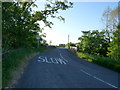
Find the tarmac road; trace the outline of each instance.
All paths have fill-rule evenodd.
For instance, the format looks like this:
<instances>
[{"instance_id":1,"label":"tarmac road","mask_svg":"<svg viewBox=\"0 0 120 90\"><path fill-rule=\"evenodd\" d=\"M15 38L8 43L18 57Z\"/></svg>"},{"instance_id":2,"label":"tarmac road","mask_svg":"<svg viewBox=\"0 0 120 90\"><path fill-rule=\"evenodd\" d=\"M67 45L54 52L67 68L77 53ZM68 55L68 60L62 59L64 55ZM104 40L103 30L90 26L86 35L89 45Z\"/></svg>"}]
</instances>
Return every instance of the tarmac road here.
<instances>
[{"instance_id":1,"label":"tarmac road","mask_svg":"<svg viewBox=\"0 0 120 90\"><path fill-rule=\"evenodd\" d=\"M69 49L61 48L56 48L44 52L36 56L30 60L28 65L25 69L23 74L19 80L15 87L18 88L118 88L118 75L120 75L116 72L115 72L103 67L92 63L81 59L76 57L72 53L67 50Z\"/></svg>"}]
</instances>

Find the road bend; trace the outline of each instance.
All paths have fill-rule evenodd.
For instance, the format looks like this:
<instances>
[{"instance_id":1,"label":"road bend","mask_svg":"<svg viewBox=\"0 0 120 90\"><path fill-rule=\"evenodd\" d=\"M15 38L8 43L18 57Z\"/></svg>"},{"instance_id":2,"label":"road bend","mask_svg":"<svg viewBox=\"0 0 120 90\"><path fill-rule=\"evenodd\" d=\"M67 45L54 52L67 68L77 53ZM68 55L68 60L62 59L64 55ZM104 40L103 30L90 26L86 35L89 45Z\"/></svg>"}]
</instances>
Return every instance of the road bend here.
<instances>
[{"instance_id":1,"label":"road bend","mask_svg":"<svg viewBox=\"0 0 120 90\"><path fill-rule=\"evenodd\" d=\"M68 49L62 48L55 48L50 50L49 50L34 57L30 60L28 65L25 69L23 74L15 86L17 88L117 88L119 87L118 82L118 78L119 74L118 73L103 67L93 63L78 58L71 53Z\"/></svg>"}]
</instances>

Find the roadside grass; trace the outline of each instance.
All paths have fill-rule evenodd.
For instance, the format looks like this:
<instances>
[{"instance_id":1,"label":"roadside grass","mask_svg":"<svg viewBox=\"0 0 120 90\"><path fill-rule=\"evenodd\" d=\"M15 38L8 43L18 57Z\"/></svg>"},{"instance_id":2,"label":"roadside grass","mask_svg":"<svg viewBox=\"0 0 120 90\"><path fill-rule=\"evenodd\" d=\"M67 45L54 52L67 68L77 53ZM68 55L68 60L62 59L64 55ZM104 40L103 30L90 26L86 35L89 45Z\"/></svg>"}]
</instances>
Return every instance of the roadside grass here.
<instances>
[{"instance_id":1,"label":"roadside grass","mask_svg":"<svg viewBox=\"0 0 120 90\"><path fill-rule=\"evenodd\" d=\"M11 79L12 77L13 72L18 69L18 68L22 63L26 63L26 62L28 58L33 56L34 53L34 55L40 52L42 52L48 49L44 47L42 48L31 48L23 49L8 53L4 54L2 58L2 87L8 86L7 85Z\"/></svg>"},{"instance_id":2,"label":"roadside grass","mask_svg":"<svg viewBox=\"0 0 120 90\"><path fill-rule=\"evenodd\" d=\"M97 64L108 68L112 70L120 73L120 62L110 58L101 56L94 55L90 55L86 53L78 52L75 54L80 58L81 58L90 62L96 63Z\"/></svg>"},{"instance_id":3,"label":"roadside grass","mask_svg":"<svg viewBox=\"0 0 120 90\"><path fill-rule=\"evenodd\" d=\"M0 60L0 90L2 88L2 61ZM0 58L1 59L1 58Z\"/></svg>"},{"instance_id":4,"label":"roadside grass","mask_svg":"<svg viewBox=\"0 0 120 90\"><path fill-rule=\"evenodd\" d=\"M68 48L68 46L65 46L65 48Z\"/></svg>"}]
</instances>

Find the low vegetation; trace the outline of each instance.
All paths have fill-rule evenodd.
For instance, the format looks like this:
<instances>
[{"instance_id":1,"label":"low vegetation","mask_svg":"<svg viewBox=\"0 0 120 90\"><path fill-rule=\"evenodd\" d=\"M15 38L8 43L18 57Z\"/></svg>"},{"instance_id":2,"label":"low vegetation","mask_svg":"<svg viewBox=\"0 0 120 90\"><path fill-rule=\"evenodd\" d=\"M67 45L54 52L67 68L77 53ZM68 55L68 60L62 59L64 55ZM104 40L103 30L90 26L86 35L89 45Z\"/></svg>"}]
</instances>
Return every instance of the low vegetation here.
<instances>
[{"instance_id":1,"label":"low vegetation","mask_svg":"<svg viewBox=\"0 0 120 90\"><path fill-rule=\"evenodd\" d=\"M0 90L2 87L2 61L0 61ZM0 56L0 58L1 58L1 57Z\"/></svg>"},{"instance_id":2,"label":"low vegetation","mask_svg":"<svg viewBox=\"0 0 120 90\"><path fill-rule=\"evenodd\" d=\"M100 65L108 68L115 71L120 72L120 62L116 60L112 59L108 57L101 56L95 55L91 55L87 53L79 52L75 54L77 55L77 56L81 58L90 62L92 62Z\"/></svg>"},{"instance_id":3,"label":"low vegetation","mask_svg":"<svg viewBox=\"0 0 120 90\"><path fill-rule=\"evenodd\" d=\"M94 30L82 31L82 36L81 36L78 38L79 42L77 43L78 51L77 56L79 56L79 57L87 60L91 62L93 62L106 67L118 72L120 72L120 23L117 21L118 17L118 13L120 13L120 11L118 7L117 7L114 9L112 9L108 7L103 13L102 20L105 24L104 23L105 27L106 28L99 30ZM82 53L83 52L85 53Z\"/></svg>"},{"instance_id":4,"label":"low vegetation","mask_svg":"<svg viewBox=\"0 0 120 90\"><path fill-rule=\"evenodd\" d=\"M4 87L8 84L12 77L13 72L18 69L18 68L22 63L26 63L27 60L34 55L35 55L40 52L42 52L48 48L38 48L40 49L36 48L27 48L29 49L24 49L16 50L16 51L4 54L2 60L2 74L3 78L2 76L2 82L3 86L1 87Z\"/></svg>"}]
</instances>

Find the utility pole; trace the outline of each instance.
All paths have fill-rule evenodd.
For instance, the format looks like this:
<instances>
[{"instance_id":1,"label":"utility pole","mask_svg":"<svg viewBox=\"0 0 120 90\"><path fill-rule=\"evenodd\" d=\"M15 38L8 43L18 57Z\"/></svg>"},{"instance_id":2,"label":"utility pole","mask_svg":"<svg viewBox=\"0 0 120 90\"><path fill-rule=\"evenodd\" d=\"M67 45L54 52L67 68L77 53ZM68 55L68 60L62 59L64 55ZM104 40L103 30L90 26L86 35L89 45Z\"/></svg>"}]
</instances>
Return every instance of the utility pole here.
<instances>
[{"instance_id":1,"label":"utility pole","mask_svg":"<svg viewBox=\"0 0 120 90\"><path fill-rule=\"evenodd\" d=\"M50 39L50 47L52 42Z\"/></svg>"},{"instance_id":2,"label":"utility pole","mask_svg":"<svg viewBox=\"0 0 120 90\"><path fill-rule=\"evenodd\" d=\"M38 41L38 46L37 46L39 49L39 44L40 36L36 36L36 38Z\"/></svg>"},{"instance_id":3,"label":"utility pole","mask_svg":"<svg viewBox=\"0 0 120 90\"><path fill-rule=\"evenodd\" d=\"M69 47L69 33L68 35L68 49Z\"/></svg>"}]
</instances>

